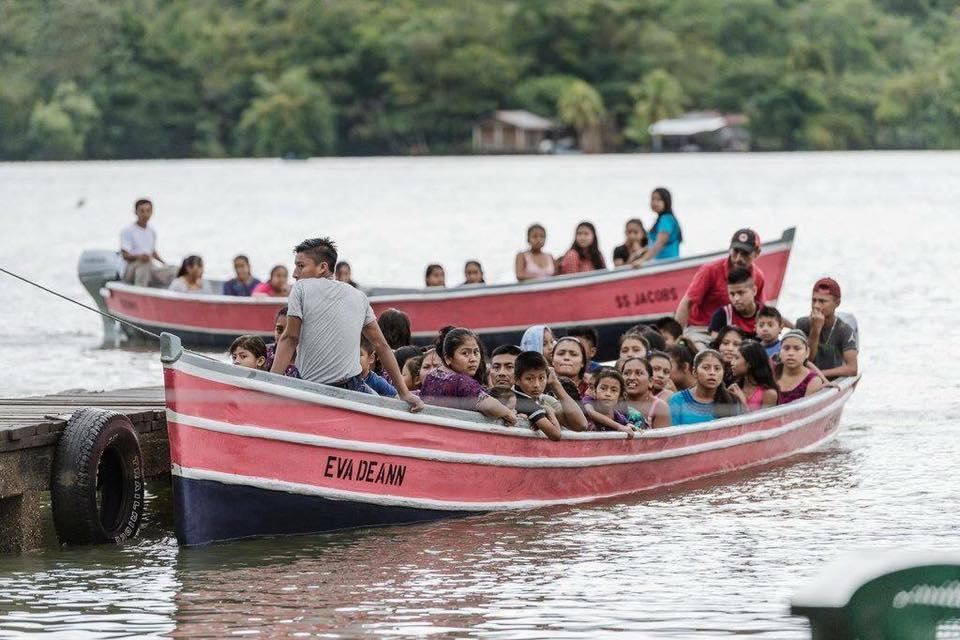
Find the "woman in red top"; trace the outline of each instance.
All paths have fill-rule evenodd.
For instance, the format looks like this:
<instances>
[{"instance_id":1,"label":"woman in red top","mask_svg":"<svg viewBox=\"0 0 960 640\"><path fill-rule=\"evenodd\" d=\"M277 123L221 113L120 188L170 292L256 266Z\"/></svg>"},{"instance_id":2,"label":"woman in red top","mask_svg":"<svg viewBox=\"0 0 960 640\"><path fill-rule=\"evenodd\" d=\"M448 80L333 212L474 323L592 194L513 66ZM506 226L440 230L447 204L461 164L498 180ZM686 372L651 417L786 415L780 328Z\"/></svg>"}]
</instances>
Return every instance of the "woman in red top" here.
<instances>
[{"instance_id":1,"label":"woman in red top","mask_svg":"<svg viewBox=\"0 0 960 640\"><path fill-rule=\"evenodd\" d=\"M606 265L599 248L595 226L589 222L581 222L577 227L574 241L571 247L561 259L558 266L561 274L586 272L605 269Z\"/></svg>"},{"instance_id":2,"label":"woman in red top","mask_svg":"<svg viewBox=\"0 0 960 640\"><path fill-rule=\"evenodd\" d=\"M270 297L284 297L289 295L290 289L288 281L288 271L286 267L282 265L276 265L271 270L269 280L261 283L254 288L251 295L255 297L269 296Z\"/></svg>"}]
</instances>

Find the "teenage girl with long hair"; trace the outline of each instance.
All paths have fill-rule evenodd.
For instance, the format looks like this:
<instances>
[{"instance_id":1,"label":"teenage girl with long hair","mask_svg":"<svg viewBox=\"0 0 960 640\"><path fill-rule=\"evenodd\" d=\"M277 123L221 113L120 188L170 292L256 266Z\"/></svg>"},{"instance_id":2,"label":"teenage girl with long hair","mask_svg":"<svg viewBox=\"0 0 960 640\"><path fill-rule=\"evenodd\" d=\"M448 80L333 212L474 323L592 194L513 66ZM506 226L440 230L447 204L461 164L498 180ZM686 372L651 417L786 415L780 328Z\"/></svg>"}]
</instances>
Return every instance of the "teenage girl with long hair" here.
<instances>
[{"instance_id":1,"label":"teenage girl with long hair","mask_svg":"<svg viewBox=\"0 0 960 640\"><path fill-rule=\"evenodd\" d=\"M599 245L595 227L592 223L584 221L577 226L574 242L569 249L560 260L559 271L564 274L586 272L605 269L606 265L603 257L599 249Z\"/></svg>"},{"instance_id":2,"label":"teenage girl with long hair","mask_svg":"<svg viewBox=\"0 0 960 640\"><path fill-rule=\"evenodd\" d=\"M668 403L673 425L695 424L727 416L735 415L740 412L740 402L732 396L723 383L724 364L721 355L713 349L706 349L698 353L694 360L694 371L696 382L691 388L680 391L672 396Z\"/></svg>"}]
</instances>

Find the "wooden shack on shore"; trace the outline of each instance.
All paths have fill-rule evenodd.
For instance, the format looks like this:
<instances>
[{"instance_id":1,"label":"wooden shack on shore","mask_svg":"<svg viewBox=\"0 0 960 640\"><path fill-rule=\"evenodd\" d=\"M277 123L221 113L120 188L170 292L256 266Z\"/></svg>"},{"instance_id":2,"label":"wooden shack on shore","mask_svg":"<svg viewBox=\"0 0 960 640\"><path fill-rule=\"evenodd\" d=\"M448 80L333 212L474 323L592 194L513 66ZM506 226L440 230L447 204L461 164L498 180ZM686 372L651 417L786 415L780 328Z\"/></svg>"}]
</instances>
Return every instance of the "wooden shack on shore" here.
<instances>
[{"instance_id":1,"label":"wooden shack on shore","mask_svg":"<svg viewBox=\"0 0 960 640\"><path fill-rule=\"evenodd\" d=\"M558 126L552 121L525 110L497 110L492 115L476 122L473 127L472 144L474 153L538 153L544 150L543 144Z\"/></svg>"}]
</instances>

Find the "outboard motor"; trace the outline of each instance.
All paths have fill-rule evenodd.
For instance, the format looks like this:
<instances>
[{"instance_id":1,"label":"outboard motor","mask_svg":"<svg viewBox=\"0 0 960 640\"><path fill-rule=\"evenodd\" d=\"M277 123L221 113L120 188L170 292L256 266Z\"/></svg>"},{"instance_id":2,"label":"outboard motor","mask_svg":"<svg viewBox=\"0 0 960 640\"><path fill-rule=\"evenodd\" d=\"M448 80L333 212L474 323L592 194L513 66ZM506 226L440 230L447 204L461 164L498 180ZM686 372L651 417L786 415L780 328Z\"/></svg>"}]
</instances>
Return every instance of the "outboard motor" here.
<instances>
[{"instance_id":1,"label":"outboard motor","mask_svg":"<svg viewBox=\"0 0 960 640\"><path fill-rule=\"evenodd\" d=\"M116 251L98 249L96 250L84 250L80 257L78 265L78 275L80 280L101 311L107 312L105 301L100 292L107 282L118 280L120 276L119 270L120 258ZM119 324L108 318L102 316L104 331L104 342L115 344L123 337Z\"/></svg>"}]
</instances>

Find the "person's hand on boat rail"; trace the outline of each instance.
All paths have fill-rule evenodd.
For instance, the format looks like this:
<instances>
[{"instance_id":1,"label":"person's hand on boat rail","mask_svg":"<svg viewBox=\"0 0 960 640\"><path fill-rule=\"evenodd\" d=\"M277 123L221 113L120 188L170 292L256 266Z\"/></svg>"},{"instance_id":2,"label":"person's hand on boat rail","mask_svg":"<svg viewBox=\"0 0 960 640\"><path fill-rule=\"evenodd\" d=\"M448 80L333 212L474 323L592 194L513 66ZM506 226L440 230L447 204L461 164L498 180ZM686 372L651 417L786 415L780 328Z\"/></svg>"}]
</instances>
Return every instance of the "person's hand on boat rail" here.
<instances>
[{"instance_id":1,"label":"person's hand on boat rail","mask_svg":"<svg viewBox=\"0 0 960 640\"><path fill-rule=\"evenodd\" d=\"M407 393L397 396L402 400L408 403L410 413L417 413L423 410L425 406L422 400L411 392L407 391Z\"/></svg>"}]
</instances>

